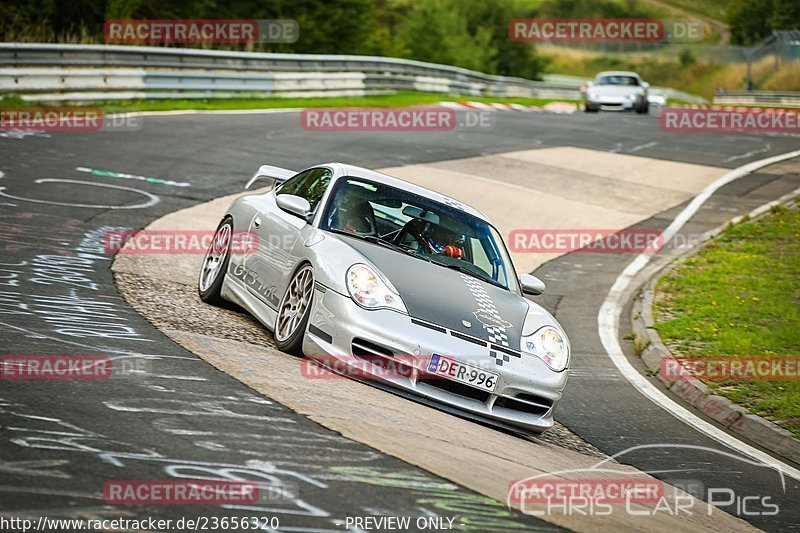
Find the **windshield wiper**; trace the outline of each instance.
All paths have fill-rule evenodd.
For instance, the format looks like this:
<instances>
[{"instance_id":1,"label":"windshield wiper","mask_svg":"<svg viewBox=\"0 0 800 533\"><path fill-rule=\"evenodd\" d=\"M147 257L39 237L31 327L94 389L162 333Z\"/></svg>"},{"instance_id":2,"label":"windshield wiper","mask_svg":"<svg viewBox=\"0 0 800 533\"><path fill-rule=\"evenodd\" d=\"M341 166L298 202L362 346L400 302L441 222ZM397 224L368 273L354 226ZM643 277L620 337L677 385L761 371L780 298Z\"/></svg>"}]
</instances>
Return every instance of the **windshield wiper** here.
<instances>
[{"instance_id":1,"label":"windshield wiper","mask_svg":"<svg viewBox=\"0 0 800 533\"><path fill-rule=\"evenodd\" d=\"M363 240L397 251L404 253L411 256L431 262L430 260L418 254L414 251L390 241L385 240L375 235L361 235L336 229L330 229L327 231Z\"/></svg>"},{"instance_id":2,"label":"windshield wiper","mask_svg":"<svg viewBox=\"0 0 800 533\"><path fill-rule=\"evenodd\" d=\"M363 235L362 238L370 242L392 249L406 253L410 255L418 255L414 251L409 249L390 241L385 240L380 237L372 235Z\"/></svg>"},{"instance_id":3,"label":"windshield wiper","mask_svg":"<svg viewBox=\"0 0 800 533\"><path fill-rule=\"evenodd\" d=\"M462 266L454 264L446 264L433 261L436 264L448 268L453 269L471 276L480 280L491 284L501 288L507 290L507 287L494 280L490 278L486 278L477 274L473 271Z\"/></svg>"}]
</instances>

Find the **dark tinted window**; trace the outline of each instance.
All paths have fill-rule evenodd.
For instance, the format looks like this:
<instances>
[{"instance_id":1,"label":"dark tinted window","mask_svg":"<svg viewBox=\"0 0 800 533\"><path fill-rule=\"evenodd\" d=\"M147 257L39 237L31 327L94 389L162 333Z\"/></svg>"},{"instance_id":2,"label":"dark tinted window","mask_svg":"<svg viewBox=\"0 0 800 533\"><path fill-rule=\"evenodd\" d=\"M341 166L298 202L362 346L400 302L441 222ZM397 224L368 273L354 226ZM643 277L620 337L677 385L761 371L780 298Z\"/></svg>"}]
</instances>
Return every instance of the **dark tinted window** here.
<instances>
[{"instance_id":1,"label":"dark tinted window","mask_svg":"<svg viewBox=\"0 0 800 533\"><path fill-rule=\"evenodd\" d=\"M291 178L284 183L276 193L277 195L286 194L290 194L305 198L309 203L313 212L321 199L330 182L332 175L331 169L323 168L314 168L303 172Z\"/></svg>"},{"instance_id":2,"label":"dark tinted window","mask_svg":"<svg viewBox=\"0 0 800 533\"><path fill-rule=\"evenodd\" d=\"M608 75L606 76L602 76L598 78L595 83L597 85L619 85L638 86L639 84L638 79L634 77L622 75Z\"/></svg>"},{"instance_id":3,"label":"dark tinted window","mask_svg":"<svg viewBox=\"0 0 800 533\"><path fill-rule=\"evenodd\" d=\"M485 221L445 202L422 196L406 190L360 178L345 177L339 179L331 194L331 198L323 212L320 228L344 233L367 240L377 239L393 244L414 256L444 266L453 267L475 277L518 293L512 262L499 233Z\"/></svg>"}]
</instances>

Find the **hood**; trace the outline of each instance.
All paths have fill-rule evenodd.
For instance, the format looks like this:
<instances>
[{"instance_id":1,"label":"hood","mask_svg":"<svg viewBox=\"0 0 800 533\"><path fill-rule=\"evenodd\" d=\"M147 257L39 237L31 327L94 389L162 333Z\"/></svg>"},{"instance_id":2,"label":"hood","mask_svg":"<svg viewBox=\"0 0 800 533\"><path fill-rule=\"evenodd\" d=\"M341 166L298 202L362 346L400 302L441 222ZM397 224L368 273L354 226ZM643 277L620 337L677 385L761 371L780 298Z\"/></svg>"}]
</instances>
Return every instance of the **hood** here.
<instances>
[{"instance_id":1,"label":"hood","mask_svg":"<svg viewBox=\"0 0 800 533\"><path fill-rule=\"evenodd\" d=\"M341 238L377 267L390 281L398 291L409 313L413 317L502 346L518 351L523 327L529 305L523 297L452 269L430 263L414 257L355 238Z\"/></svg>"}]
</instances>

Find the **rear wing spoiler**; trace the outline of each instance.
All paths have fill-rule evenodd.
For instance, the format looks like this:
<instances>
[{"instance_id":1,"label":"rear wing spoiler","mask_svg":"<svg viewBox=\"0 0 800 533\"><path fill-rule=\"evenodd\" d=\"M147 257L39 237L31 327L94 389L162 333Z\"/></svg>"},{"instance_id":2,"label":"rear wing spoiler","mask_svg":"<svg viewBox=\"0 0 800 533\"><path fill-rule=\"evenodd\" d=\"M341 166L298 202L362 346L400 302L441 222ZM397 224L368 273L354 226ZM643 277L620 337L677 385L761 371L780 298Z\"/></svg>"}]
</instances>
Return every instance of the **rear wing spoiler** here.
<instances>
[{"instance_id":1,"label":"rear wing spoiler","mask_svg":"<svg viewBox=\"0 0 800 533\"><path fill-rule=\"evenodd\" d=\"M246 184L244 188L245 190L249 189L256 181L263 180L269 180L273 182L273 186L277 186L298 173L292 170L286 169L279 167L267 165L262 165L253 176Z\"/></svg>"}]
</instances>

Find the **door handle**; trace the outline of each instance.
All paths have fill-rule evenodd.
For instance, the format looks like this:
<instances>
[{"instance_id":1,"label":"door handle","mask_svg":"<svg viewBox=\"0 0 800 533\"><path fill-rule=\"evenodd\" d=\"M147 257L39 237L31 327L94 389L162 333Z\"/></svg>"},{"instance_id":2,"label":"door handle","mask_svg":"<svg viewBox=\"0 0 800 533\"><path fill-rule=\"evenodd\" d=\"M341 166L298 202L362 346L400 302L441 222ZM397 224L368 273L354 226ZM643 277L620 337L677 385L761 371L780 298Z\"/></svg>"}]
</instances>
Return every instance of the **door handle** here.
<instances>
[{"instance_id":1,"label":"door handle","mask_svg":"<svg viewBox=\"0 0 800 533\"><path fill-rule=\"evenodd\" d=\"M258 229L261 225L261 221L260 217L256 217L253 222L253 224L254 228Z\"/></svg>"}]
</instances>

